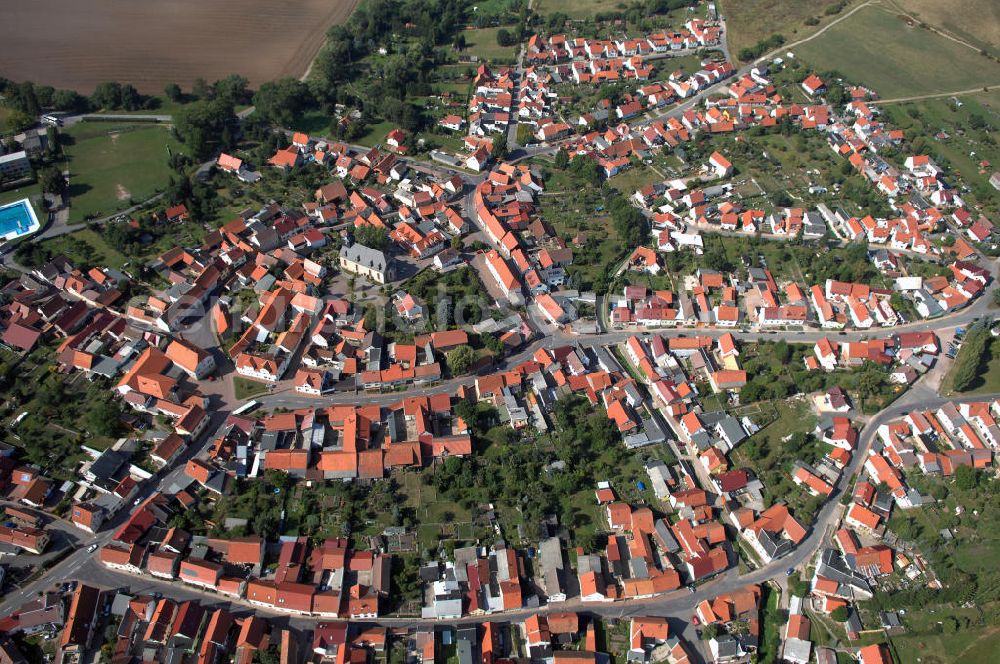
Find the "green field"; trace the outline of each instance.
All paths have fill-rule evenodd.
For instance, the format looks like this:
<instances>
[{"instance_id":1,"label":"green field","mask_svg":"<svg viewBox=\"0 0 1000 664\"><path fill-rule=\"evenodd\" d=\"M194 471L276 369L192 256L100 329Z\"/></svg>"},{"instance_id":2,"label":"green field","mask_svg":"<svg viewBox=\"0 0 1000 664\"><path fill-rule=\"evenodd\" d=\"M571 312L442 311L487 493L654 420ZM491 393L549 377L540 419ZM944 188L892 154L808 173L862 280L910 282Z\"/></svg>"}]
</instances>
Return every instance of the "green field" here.
<instances>
[{"instance_id":1,"label":"green field","mask_svg":"<svg viewBox=\"0 0 1000 664\"><path fill-rule=\"evenodd\" d=\"M517 47L508 47L500 46L497 42L497 33L502 28L480 28L482 29L466 30L461 33L464 37L467 45L465 53L477 56L481 59L490 60L511 60L516 57Z\"/></svg>"},{"instance_id":2,"label":"green field","mask_svg":"<svg viewBox=\"0 0 1000 664\"><path fill-rule=\"evenodd\" d=\"M70 221L76 222L112 214L131 205L130 201L141 202L165 188L170 173L167 149L178 150L179 146L164 125L132 124L81 123L65 130L64 149L68 159L70 175Z\"/></svg>"},{"instance_id":3,"label":"green field","mask_svg":"<svg viewBox=\"0 0 1000 664\"><path fill-rule=\"evenodd\" d=\"M873 87L883 99L971 89L979 86L1000 84L1000 64L980 55L974 50L916 25L911 26L898 16L875 7L865 7L816 38L792 49L798 58L807 62L819 71L836 70L851 80Z\"/></svg>"},{"instance_id":4,"label":"green field","mask_svg":"<svg viewBox=\"0 0 1000 664\"><path fill-rule=\"evenodd\" d=\"M536 0L533 5L534 11L542 14L563 13L572 18L583 18L591 16L599 12L609 12L619 10L625 4L606 0Z\"/></svg>"}]
</instances>

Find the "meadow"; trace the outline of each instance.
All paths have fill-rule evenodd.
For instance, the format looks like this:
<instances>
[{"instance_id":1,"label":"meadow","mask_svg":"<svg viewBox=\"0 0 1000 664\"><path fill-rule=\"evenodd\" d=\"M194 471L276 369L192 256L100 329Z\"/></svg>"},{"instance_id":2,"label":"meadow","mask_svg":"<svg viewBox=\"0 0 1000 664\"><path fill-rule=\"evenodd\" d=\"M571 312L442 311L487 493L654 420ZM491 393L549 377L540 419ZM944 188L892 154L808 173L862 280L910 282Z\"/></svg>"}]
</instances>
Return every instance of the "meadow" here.
<instances>
[{"instance_id":1,"label":"meadow","mask_svg":"<svg viewBox=\"0 0 1000 664\"><path fill-rule=\"evenodd\" d=\"M983 86L1000 84L1000 64L979 54L976 50L955 42L881 8L869 5L832 27L821 35L792 49L796 56L819 71L836 70L852 81L872 87L882 98L887 99L965 90Z\"/></svg>"}]
</instances>

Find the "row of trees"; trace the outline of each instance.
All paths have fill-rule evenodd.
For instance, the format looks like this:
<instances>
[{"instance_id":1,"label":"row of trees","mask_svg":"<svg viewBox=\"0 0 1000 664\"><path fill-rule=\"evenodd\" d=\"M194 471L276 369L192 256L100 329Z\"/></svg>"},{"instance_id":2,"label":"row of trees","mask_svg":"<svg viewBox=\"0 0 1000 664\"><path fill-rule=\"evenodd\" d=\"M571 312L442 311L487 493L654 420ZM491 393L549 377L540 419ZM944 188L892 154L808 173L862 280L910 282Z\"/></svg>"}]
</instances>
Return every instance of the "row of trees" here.
<instances>
[{"instance_id":1,"label":"row of trees","mask_svg":"<svg viewBox=\"0 0 1000 664\"><path fill-rule=\"evenodd\" d=\"M781 46L786 41L784 36L779 34L772 34L771 36L756 43L755 45L741 49L738 54L739 59L744 62L749 62Z\"/></svg>"},{"instance_id":2,"label":"row of trees","mask_svg":"<svg viewBox=\"0 0 1000 664\"><path fill-rule=\"evenodd\" d=\"M952 375L952 386L955 391L961 392L972 388L979 378L982 366L989 350L992 339L988 326L981 324L976 324L969 329L962 347L957 357Z\"/></svg>"}]
</instances>

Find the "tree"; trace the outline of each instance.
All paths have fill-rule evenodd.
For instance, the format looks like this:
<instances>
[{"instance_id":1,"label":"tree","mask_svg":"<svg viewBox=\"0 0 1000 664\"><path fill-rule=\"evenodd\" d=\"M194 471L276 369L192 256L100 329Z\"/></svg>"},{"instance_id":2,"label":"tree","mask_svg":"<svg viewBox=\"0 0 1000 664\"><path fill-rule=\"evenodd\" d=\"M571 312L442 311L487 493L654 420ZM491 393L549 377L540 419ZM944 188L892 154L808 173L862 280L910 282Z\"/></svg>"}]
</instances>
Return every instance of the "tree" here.
<instances>
[{"instance_id":1,"label":"tree","mask_svg":"<svg viewBox=\"0 0 1000 664\"><path fill-rule=\"evenodd\" d=\"M957 358L953 371L952 385L955 391L965 391L971 388L979 375L979 371L989 345L990 337L989 329L982 325L977 325L966 334L966 338Z\"/></svg>"},{"instance_id":2,"label":"tree","mask_svg":"<svg viewBox=\"0 0 1000 664\"><path fill-rule=\"evenodd\" d=\"M235 106L249 102L252 97L249 87L249 80L241 75L233 74L217 81L213 85L214 97L225 101Z\"/></svg>"},{"instance_id":3,"label":"tree","mask_svg":"<svg viewBox=\"0 0 1000 664\"><path fill-rule=\"evenodd\" d=\"M831 612L831 618L835 621L841 623L846 622L849 617L849 609L845 606L839 606Z\"/></svg>"},{"instance_id":4,"label":"tree","mask_svg":"<svg viewBox=\"0 0 1000 664\"><path fill-rule=\"evenodd\" d=\"M125 84L121 86L119 93L119 101L121 108L131 111L138 110L141 106L143 101L141 96L135 87L130 84Z\"/></svg>"},{"instance_id":5,"label":"tree","mask_svg":"<svg viewBox=\"0 0 1000 664\"><path fill-rule=\"evenodd\" d=\"M19 110L13 110L8 116L5 123L7 132L12 133L18 133L32 127L37 122L36 117Z\"/></svg>"},{"instance_id":6,"label":"tree","mask_svg":"<svg viewBox=\"0 0 1000 664\"><path fill-rule=\"evenodd\" d=\"M184 96L179 85L175 83L170 83L165 86L164 91L165 96L170 100L174 102L180 102Z\"/></svg>"},{"instance_id":7,"label":"tree","mask_svg":"<svg viewBox=\"0 0 1000 664\"><path fill-rule=\"evenodd\" d=\"M54 109L60 111L81 111L86 110L87 104L87 99L75 91L71 90L57 90L53 93L52 104Z\"/></svg>"},{"instance_id":8,"label":"tree","mask_svg":"<svg viewBox=\"0 0 1000 664\"><path fill-rule=\"evenodd\" d=\"M61 171L56 167L50 166L41 169L38 173L38 180L43 192L61 197L65 194L67 187L67 182Z\"/></svg>"},{"instance_id":9,"label":"tree","mask_svg":"<svg viewBox=\"0 0 1000 664\"><path fill-rule=\"evenodd\" d=\"M18 110L34 118L40 114L40 105L33 83L26 81L18 85L12 100L14 107Z\"/></svg>"},{"instance_id":10,"label":"tree","mask_svg":"<svg viewBox=\"0 0 1000 664\"><path fill-rule=\"evenodd\" d=\"M287 77L276 81L270 81L262 84L253 99L256 110L263 117L283 126L287 126L291 124L296 116L300 114L312 100L308 87L300 81L291 77Z\"/></svg>"},{"instance_id":11,"label":"tree","mask_svg":"<svg viewBox=\"0 0 1000 664\"><path fill-rule=\"evenodd\" d=\"M472 365L476 358L475 352L469 345L461 345L447 352L446 356L447 364L453 375L463 374L467 372Z\"/></svg>"},{"instance_id":12,"label":"tree","mask_svg":"<svg viewBox=\"0 0 1000 664\"><path fill-rule=\"evenodd\" d=\"M510 32L505 28L499 28L496 35L497 45L505 47L513 45L514 40Z\"/></svg>"},{"instance_id":13,"label":"tree","mask_svg":"<svg viewBox=\"0 0 1000 664\"><path fill-rule=\"evenodd\" d=\"M716 638L719 634L721 630L720 626L716 623L712 623L704 627L702 631L701 638L706 641Z\"/></svg>"},{"instance_id":14,"label":"tree","mask_svg":"<svg viewBox=\"0 0 1000 664\"><path fill-rule=\"evenodd\" d=\"M502 161L508 156L508 147L506 139L506 136L502 135L494 138L491 155L495 161Z\"/></svg>"},{"instance_id":15,"label":"tree","mask_svg":"<svg viewBox=\"0 0 1000 664\"><path fill-rule=\"evenodd\" d=\"M783 364L787 364L791 356L791 350L786 341L782 339L775 343L773 348L776 359Z\"/></svg>"},{"instance_id":16,"label":"tree","mask_svg":"<svg viewBox=\"0 0 1000 664\"><path fill-rule=\"evenodd\" d=\"M106 82L98 85L91 97L91 101L96 108L101 109L117 109L121 107L122 86L116 82Z\"/></svg>"},{"instance_id":17,"label":"tree","mask_svg":"<svg viewBox=\"0 0 1000 664\"><path fill-rule=\"evenodd\" d=\"M199 159L207 158L212 152L215 145L220 141L224 127L236 121L232 105L223 100L199 101L187 105L175 114L175 130L179 139L188 145L193 156Z\"/></svg>"},{"instance_id":18,"label":"tree","mask_svg":"<svg viewBox=\"0 0 1000 664\"><path fill-rule=\"evenodd\" d=\"M974 467L962 465L955 468L955 481L956 485L960 490L967 491L976 488L978 481L978 473Z\"/></svg>"},{"instance_id":19,"label":"tree","mask_svg":"<svg viewBox=\"0 0 1000 664\"><path fill-rule=\"evenodd\" d=\"M121 428L121 416L122 412L119 404L109 398L101 401L88 412L86 419L87 423L94 433L103 436L111 437L117 434Z\"/></svg>"},{"instance_id":20,"label":"tree","mask_svg":"<svg viewBox=\"0 0 1000 664\"><path fill-rule=\"evenodd\" d=\"M366 225L359 228L354 231L355 239L358 243L367 247L375 249L384 249L388 243L388 237L384 229L369 225Z\"/></svg>"},{"instance_id":21,"label":"tree","mask_svg":"<svg viewBox=\"0 0 1000 664\"><path fill-rule=\"evenodd\" d=\"M569 158L567 152L561 147L556 153L554 159L554 163L555 167L561 170L565 170L569 163Z\"/></svg>"}]
</instances>

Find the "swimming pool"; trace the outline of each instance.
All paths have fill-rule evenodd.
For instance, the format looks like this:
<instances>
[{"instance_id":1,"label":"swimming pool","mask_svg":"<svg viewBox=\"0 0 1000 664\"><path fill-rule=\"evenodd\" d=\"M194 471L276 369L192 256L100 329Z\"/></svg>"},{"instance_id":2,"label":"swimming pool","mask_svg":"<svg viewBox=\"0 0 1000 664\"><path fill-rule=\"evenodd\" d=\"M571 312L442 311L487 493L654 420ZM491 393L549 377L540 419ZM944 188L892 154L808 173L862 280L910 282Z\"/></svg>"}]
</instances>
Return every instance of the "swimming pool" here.
<instances>
[{"instance_id":1,"label":"swimming pool","mask_svg":"<svg viewBox=\"0 0 1000 664\"><path fill-rule=\"evenodd\" d=\"M0 239L9 240L35 232L41 227L39 223L29 199L27 198L0 207Z\"/></svg>"}]
</instances>

